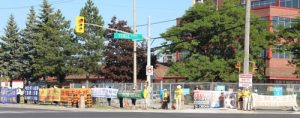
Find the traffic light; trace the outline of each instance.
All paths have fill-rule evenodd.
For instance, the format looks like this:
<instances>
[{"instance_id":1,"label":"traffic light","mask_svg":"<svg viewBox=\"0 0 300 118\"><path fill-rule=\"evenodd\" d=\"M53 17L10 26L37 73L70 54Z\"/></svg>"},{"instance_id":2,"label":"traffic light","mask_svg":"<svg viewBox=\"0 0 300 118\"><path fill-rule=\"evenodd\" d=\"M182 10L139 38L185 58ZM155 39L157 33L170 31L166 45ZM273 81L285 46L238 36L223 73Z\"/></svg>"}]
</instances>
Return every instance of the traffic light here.
<instances>
[{"instance_id":1,"label":"traffic light","mask_svg":"<svg viewBox=\"0 0 300 118\"><path fill-rule=\"evenodd\" d=\"M239 73L240 71L241 65L242 64L238 61L235 66L236 70L237 68Z\"/></svg>"},{"instance_id":2,"label":"traffic light","mask_svg":"<svg viewBox=\"0 0 300 118\"><path fill-rule=\"evenodd\" d=\"M77 16L76 19L76 24L75 29L76 33L84 33L84 17L82 16Z\"/></svg>"}]
</instances>

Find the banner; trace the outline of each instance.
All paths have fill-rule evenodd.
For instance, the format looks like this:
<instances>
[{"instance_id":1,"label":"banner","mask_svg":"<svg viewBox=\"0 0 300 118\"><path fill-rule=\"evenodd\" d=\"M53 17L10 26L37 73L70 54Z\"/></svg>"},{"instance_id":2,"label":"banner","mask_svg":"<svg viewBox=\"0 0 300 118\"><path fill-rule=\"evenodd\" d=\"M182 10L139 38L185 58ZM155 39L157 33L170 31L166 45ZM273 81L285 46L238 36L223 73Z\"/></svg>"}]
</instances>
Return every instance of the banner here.
<instances>
[{"instance_id":1,"label":"banner","mask_svg":"<svg viewBox=\"0 0 300 118\"><path fill-rule=\"evenodd\" d=\"M117 98L118 90L119 89L107 88L92 88L92 97L108 98Z\"/></svg>"},{"instance_id":2,"label":"banner","mask_svg":"<svg viewBox=\"0 0 300 118\"><path fill-rule=\"evenodd\" d=\"M17 93L17 89L11 88L1 88L0 91L1 91L0 94L0 102L3 103L16 103L17 101L16 102Z\"/></svg>"},{"instance_id":3,"label":"banner","mask_svg":"<svg viewBox=\"0 0 300 118\"><path fill-rule=\"evenodd\" d=\"M39 86L25 86L24 95L25 100L27 100L38 101L39 99L38 100L39 92Z\"/></svg>"},{"instance_id":4,"label":"banner","mask_svg":"<svg viewBox=\"0 0 300 118\"><path fill-rule=\"evenodd\" d=\"M255 93L252 94L253 100L253 107L261 106L266 107L272 107L276 106L276 107L280 106L289 107L289 106L291 107L298 106L297 103L297 94L290 95L276 96L272 96L253 94Z\"/></svg>"},{"instance_id":5,"label":"banner","mask_svg":"<svg viewBox=\"0 0 300 118\"><path fill-rule=\"evenodd\" d=\"M46 102L46 101L50 102L57 101L55 102L60 102L61 100L61 89L59 88L47 88L45 89L39 89L39 101L43 101Z\"/></svg>"},{"instance_id":6,"label":"banner","mask_svg":"<svg viewBox=\"0 0 300 118\"><path fill-rule=\"evenodd\" d=\"M84 99L87 99L87 95L89 94L91 95L92 93L90 88L70 88L68 89L61 89L61 97L60 95L61 99L61 102L68 102L68 99L70 95L73 99L73 95L77 95L78 98L78 100L81 94L84 95Z\"/></svg>"},{"instance_id":7,"label":"banner","mask_svg":"<svg viewBox=\"0 0 300 118\"><path fill-rule=\"evenodd\" d=\"M142 99L143 99L142 95L142 91L121 91L123 92L118 92L117 96L120 97L127 98Z\"/></svg>"},{"instance_id":8,"label":"banner","mask_svg":"<svg viewBox=\"0 0 300 118\"><path fill-rule=\"evenodd\" d=\"M219 98L220 100L221 92L219 91L207 91L195 90L194 93L194 105L199 107L202 108L216 108L220 107L220 103ZM224 104L226 108L236 108L236 94L231 92L223 92L224 94Z\"/></svg>"}]
</instances>

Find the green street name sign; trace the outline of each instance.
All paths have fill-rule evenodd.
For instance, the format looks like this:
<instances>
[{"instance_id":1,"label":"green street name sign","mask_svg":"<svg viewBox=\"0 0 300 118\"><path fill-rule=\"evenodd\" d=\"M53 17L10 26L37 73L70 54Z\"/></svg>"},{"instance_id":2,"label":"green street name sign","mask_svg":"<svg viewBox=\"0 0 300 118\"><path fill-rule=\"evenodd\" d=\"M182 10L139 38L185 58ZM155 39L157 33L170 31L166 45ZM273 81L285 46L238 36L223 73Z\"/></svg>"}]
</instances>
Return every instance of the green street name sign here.
<instances>
[{"instance_id":1,"label":"green street name sign","mask_svg":"<svg viewBox=\"0 0 300 118\"><path fill-rule=\"evenodd\" d=\"M128 39L137 41L142 40L143 40L143 38L142 34L134 34L120 33L114 33L114 38L117 39Z\"/></svg>"}]
</instances>

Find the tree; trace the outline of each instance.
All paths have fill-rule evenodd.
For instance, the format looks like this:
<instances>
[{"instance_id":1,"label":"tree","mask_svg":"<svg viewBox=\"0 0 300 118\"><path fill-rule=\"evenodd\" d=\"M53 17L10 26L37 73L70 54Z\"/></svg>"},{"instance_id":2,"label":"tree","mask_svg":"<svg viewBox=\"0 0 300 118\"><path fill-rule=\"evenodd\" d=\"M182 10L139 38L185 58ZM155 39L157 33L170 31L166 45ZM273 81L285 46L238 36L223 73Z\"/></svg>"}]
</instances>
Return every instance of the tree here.
<instances>
[{"instance_id":1,"label":"tree","mask_svg":"<svg viewBox=\"0 0 300 118\"><path fill-rule=\"evenodd\" d=\"M34 79L33 78L33 67L32 67L34 59L35 50L34 45L37 35L37 20L36 13L33 7L31 7L29 11L29 13L27 17L26 28L21 31L21 39L23 43L24 47L24 53L22 57L23 57L23 62L25 62L27 68L26 69L24 72L24 77L28 80Z\"/></svg>"},{"instance_id":2,"label":"tree","mask_svg":"<svg viewBox=\"0 0 300 118\"><path fill-rule=\"evenodd\" d=\"M243 44L245 17L245 10L237 0L227 0L219 10L216 10L214 3L211 1L206 2L203 4L196 4L192 7L182 16L180 25L172 27L166 32L161 35L173 43L169 48L173 52L176 50L185 50L189 51L191 55L183 62L174 63L168 74L175 74L185 76L194 81L236 81L239 73L234 69L236 62L242 62L243 58ZM250 61L255 61L258 66L259 70L254 76L258 79L263 79L265 65L264 61L264 57L259 56L260 53L264 52L269 43L270 37L271 36L267 29L267 22L263 21L258 17L253 15L251 20L251 24L250 57Z\"/></svg>"},{"instance_id":3,"label":"tree","mask_svg":"<svg viewBox=\"0 0 300 118\"><path fill-rule=\"evenodd\" d=\"M89 25L85 25L85 33L81 34L77 34L77 39L79 39L81 43L80 47L79 58L79 62L80 62L79 66L87 75L88 78L90 74L95 74L99 73L99 67L102 62L103 57L102 55L104 47L104 39L103 35L104 31L103 28ZM84 16L85 20L85 23L89 23L96 24L100 26L104 26L104 22L100 14L98 9L95 5L92 0L87 0L86 4L85 5L80 11L80 16Z\"/></svg>"},{"instance_id":4,"label":"tree","mask_svg":"<svg viewBox=\"0 0 300 118\"><path fill-rule=\"evenodd\" d=\"M64 77L75 72L79 69L73 66L72 56L77 53L77 49L75 43L76 43L72 36L70 26L70 21L65 20L65 18L59 9L55 13L47 0L44 0L42 5L41 14L40 13L38 24L37 23L38 29L37 38L35 46L37 54L35 58L35 62L33 66L35 70L35 76L39 77L54 76L61 82L64 82Z\"/></svg>"},{"instance_id":5,"label":"tree","mask_svg":"<svg viewBox=\"0 0 300 118\"><path fill-rule=\"evenodd\" d=\"M104 51L104 58L105 66L102 71L103 72L105 77L108 78L112 79L113 81L122 82L132 82L133 80L133 41L126 39L114 39L112 34L116 31L106 30L105 35L107 39L108 43ZM146 71L144 70L146 65L146 61L145 48L138 44L137 49L137 70L139 79L145 79L145 73ZM119 21L118 22L116 17L113 17L110 24L108 24L109 28L111 28L119 30L126 32L132 32L132 30L127 26L127 22L123 20Z\"/></svg>"},{"instance_id":6,"label":"tree","mask_svg":"<svg viewBox=\"0 0 300 118\"><path fill-rule=\"evenodd\" d=\"M5 30L5 34L1 38L2 41L1 44L2 51L0 56L1 58L1 66L3 67L1 71L3 71L1 73L13 80L14 79L23 79L24 70L25 72L26 70L26 62L23 61L24 47L20 36L19 29L14 19L13 15L10 15L7 26L6 27L4 30Z\"/></svg>"},{"instance_id":7,"label":"tree","mask_svg":"<svg viewBox=\"0 0 300 118\"><path fill-rule=\"evenodd\" d=\"M297 17L292 24L290 28L281 28L283 27L277 29L276 34L277 34L275 38L278 39L284 39L286 43L284 43L283 48L288 50L286 51L289 52L293 55L293 59L289 62L292 64L296 65L296 69L294 75L295 73L297 77L300 77L300 59L299 61L300 55L300 36L300 17Z\"/></svg>"}]
</instances>

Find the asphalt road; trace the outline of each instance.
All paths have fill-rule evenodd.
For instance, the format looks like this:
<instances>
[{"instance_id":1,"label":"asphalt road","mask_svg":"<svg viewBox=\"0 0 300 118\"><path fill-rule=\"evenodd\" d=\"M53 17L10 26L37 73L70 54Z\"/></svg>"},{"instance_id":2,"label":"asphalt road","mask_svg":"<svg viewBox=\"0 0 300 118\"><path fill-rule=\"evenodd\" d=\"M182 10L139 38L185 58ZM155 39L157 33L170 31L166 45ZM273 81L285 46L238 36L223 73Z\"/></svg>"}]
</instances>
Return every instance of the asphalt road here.
<instances>
[{"instance_id":1,"label":"asphalt road","mask_svg":"<svg viewBox=\"0 0 300 118\"><path fill-rule=\"evenodd\" d=\"M0 108L0 118L299 118L300 116L300 115L292 114L206 114L200 113L202 114L194 113L151 113L143 112L145 113L121 112L84 112L66 111L58 110L60 111L52 110L41 110L35 109L13 108Z\"/></svg>"}]
</instances>

